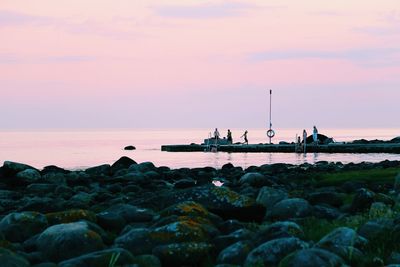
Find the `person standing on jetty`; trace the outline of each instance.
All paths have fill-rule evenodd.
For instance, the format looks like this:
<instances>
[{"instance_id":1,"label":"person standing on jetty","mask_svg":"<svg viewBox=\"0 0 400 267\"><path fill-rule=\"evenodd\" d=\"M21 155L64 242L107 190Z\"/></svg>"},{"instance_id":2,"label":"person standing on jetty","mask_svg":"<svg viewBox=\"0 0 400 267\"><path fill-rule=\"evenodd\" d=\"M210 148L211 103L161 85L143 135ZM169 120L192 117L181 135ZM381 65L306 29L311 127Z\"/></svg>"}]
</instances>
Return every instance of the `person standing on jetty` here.
<instances>
[{"instance_id":1,"label":"person standing on jetty","mask_svg":"<svg viewBox=\"0 0 400 267\"><path fill-rule=\"evenodd\" d=\"M316 127L317 126L313 126L313 139L314 145L318 145L318 131Z\"/></svg>"},{"instance_id":2,"label":"person standing on jetty","mask_svg":"<svg viewBox=\"0 0 400 267\"><path fill-rule=\"evenodd\" d=\"M232 131L231 133L230 129L228 129L227 136L227 140L228 144L232 144L233 142L232 135Z\"/></svg>"},{"instance_id":3,"label":"person standing on jetty","mask_svg":"<svg viewBox=\"0 0 400 267\"><path fill-rule=\"evenodd\" d=\"M304 128L303 133L303 147L304 153L306 153L306 149L307 137L307 132Z\"/></svg>"},{"instance_id":4,"label":"person standing on jetty","mask_svg":"<svg viewBox=\"0 0 400 267\"><path fill-rule=\"evenodd\" d=\"M244 133L241 137L242 138L243 136L244 140L243 144L248 144L247 134L248 132L246 129Z\"/></svg>"},{"instance_id":5,"label":"person standing on jetty","mask_svg":"<svg viewBox=\"0 0 400 267\"><path fill-rule=\"evenodd\" d=\"M220 136L220 134L217 128L215 128L214 134L214 138L215 138L217 142Z\"/></svg>"}]
</instances>

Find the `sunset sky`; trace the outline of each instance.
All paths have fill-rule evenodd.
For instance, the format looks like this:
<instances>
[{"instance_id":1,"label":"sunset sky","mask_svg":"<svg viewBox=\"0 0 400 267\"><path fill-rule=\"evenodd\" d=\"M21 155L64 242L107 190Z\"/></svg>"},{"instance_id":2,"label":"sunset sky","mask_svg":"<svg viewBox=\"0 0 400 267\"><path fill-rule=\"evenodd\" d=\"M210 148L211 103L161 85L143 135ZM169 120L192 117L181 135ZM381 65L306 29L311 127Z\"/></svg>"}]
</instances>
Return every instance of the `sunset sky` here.
<instances>
[{"instance_id":1,"label":"sunset sky","mask_svg":"<svg viewBox=\"0 0 400 267\"><path fill-rule=\"evenodd\" d=\"M98 128L233 127L267 127L268 90L273 89L273 127L311 127L315 124L321 127L400 127L400 4L398 0L360 1L281 0L277 1L215 1L67 0L1 0L0 5L0 129L59 128Z\"/></svg>"}]
</instances>

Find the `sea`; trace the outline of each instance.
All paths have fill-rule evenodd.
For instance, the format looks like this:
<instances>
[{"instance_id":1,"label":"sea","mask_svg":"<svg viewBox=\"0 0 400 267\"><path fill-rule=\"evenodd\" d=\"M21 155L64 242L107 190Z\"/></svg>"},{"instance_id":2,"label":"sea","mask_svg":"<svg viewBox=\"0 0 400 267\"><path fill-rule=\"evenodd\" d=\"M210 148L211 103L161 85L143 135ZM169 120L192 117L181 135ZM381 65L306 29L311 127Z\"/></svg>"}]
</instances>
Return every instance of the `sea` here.
<instances>
[{"instance_id":1,"label":"sea","mask_svg":"<svg viewBox=\"0 0 400 267\"><path fill-rule=\"evenodd\" d=\"M0 131L0 162L13 161L28 164L40 169L49 165L55 165L66 169L77 170L104 164L111 164L123 156L130 157L139 163L151 161L157 166L167 166L174 169L187 167L191 168L209 166L220 169L226 162L244 168L266 164L283 163L293 164L314 163L321 161L349 163L372 162L379 162L385 160L400 160L400 154L387 154L383 153L361 154L343 153L339 154L317 153L241 153L211 152L167 152L161 151L161 145L201 143L212 133L214 129L107 129L75 130L6 130ZM400 129L319 129L319 132L333 138L337 142L344 142L359 139L374 140L372 139L388 140L400 136ZM235 129L231 129L234 142L243 142L240 136L247 130L250 144L268 143L269 139L266 135L266 129ZM281 141L294 142L297 134L301 134L303 129L275 129L276 134L272 142L277 144ZM129 145L135 146L136 150L128 151L123 148ZM219 129L221 136L225 136L227 129Z\"/></svg>"}]
</instances>

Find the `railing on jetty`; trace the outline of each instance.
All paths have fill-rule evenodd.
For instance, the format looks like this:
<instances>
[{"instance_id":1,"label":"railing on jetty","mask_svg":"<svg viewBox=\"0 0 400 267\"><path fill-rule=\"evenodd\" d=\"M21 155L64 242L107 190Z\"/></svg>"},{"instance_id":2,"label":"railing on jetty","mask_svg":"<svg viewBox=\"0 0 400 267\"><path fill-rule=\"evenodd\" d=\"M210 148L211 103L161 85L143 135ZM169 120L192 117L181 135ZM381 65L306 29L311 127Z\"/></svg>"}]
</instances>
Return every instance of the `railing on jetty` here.
<instances>
[{"instance_id":1,"label":"railing on jetty","mask_svg":"<svg viewBox=\"0 0 400 267\"><path fill-rule=\"evenodd\" d=\"M400 144L342 144L332 143L334 144L320 145L307 145L307 152L316 153L400 153ZM251 153L258 152L285 153L294 153L295 149L295 144L251 144L247 145L218 145L218 151L223 152L233 152L243 153L247 152ZM173 152L197 152L204 151L207 145L192 144L190 145L163 145L161 148L162 151Z\"/></svg>"}]
</instances>

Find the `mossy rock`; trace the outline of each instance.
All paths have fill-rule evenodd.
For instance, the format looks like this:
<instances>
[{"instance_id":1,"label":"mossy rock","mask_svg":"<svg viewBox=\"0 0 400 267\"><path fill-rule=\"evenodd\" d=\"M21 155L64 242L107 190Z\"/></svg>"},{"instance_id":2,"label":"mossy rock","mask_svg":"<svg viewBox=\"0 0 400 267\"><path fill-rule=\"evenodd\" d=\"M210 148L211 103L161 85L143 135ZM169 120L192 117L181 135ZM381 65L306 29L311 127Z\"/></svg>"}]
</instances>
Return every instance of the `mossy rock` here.
<instances>
[{"instance_id":1,"label":"mossy rock","mask_svg":"<svg viewBox=\"0 0 400 267\"><path fill-rule=\"evenodd\" d=\"M87 210L77 209L73 209L75 210L61 211L62 212L47 213L46 216L48 221L50 225L65 223L70 223L85 220L96 223L96 214L91 211Z\"/></svg>"},{"instance_id":2,"label":"mossy rock","mask_svg":"<svg viewBox=\"0 0 400 267\"><path fill-rule=\"evenodd\" d=\"M201 264L205 264L209 259L209 255L212 245L202 242L199 243L195 242L186 242L182 243L175 243L166 245L158 246L153 249L153 254L157 256L160 259L164 266L201 266Z\"/></svg>"}]
</instances>

